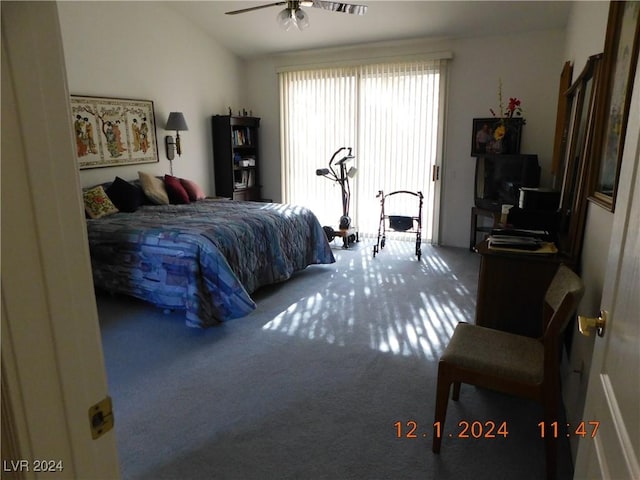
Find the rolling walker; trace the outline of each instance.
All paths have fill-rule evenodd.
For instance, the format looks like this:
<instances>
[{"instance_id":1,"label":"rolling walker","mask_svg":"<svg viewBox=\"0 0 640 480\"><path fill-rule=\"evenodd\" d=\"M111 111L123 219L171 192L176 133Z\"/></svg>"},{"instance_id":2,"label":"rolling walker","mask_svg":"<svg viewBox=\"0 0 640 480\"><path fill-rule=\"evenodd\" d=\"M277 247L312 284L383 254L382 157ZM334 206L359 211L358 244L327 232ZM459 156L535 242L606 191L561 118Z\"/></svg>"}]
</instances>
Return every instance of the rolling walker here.
<instances>
[{"instance_id":1,"label":"rolling walker","mask_svg":"<svg viewBox=\"0 0 640 480\"><path fill-rule=\"evenodd\" d=\"M403 190L395 191L385 195L381 189L375 197L380 198L381 210L377 242L373 249L373 258L384 248L386 241L386 237L387 223L390 230L407 233L416 233L416 238L415 253L419 262L421 258L421 223L423 199L423 195L420 191L414 192ZM385 212L385 202L386 198L398 194L412 195L418 198L418 212L417 216L387 215Z\"/></svg>"}]
</instances>

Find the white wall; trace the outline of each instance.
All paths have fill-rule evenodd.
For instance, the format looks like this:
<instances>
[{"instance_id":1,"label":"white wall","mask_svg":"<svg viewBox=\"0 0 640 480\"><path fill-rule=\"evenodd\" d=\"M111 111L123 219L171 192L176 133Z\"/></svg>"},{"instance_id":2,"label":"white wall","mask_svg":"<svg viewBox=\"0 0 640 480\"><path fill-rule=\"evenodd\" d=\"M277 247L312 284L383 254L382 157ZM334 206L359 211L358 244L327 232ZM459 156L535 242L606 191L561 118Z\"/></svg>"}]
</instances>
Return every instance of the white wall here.
<instances>
[{"instance_id":1,"label":"white wall","mask_svg":"<svg viewBox=\"0 0 640 480\"><path fill-rule=\"evenodd\" d=\"M450 88L446 146L444 195L442 199L442 244L457 246L468 246L470 209L473 204L475 166L474 159L469 156L472 117L490 117L489 108L497 108L498 79L502 78L503 98L516 97L522 100L523 115L527 122L523 128L521 153L537 153L542 170L541 182L543 186L551 186L550 167L553 147L559 76L564 63L560 46L564 41L564 32L558 30L517 35L458 40L454 46L455 57L452 66Z\"/></svg>"},{"instance_id":2,"label":"white wall","mask_svg":"<svg viewBox=\"0 0 640 480\"><path fill-rule=\"evenodd\" d=\"M301 52L295 54L249 60L247 65L248 89L248 102L262 119L263 169L261 173L264 196L281 200L280 169L278 85L276 70L277 66L328 62L342 60L451 51L453 55L450 68L449 95L443 173L443 189L441 223L441 244L461 247L468 245L470 209L473 204L474 159L470 156L472 119L491 116L489 109L497 107L498 79L502 78L504 98L517 97L522 100L527 123L524 127L521 153L538 153L543 169L543 183L550 185L549 167L552 153L559 76L564 62L563 51L564 31L549 30L518 35L455 39L432 39L374 44L348 48Z\"/></svg>"},{"instance_id":3,"label":"white wall","mask_svg":"<svg viewBox=\"0 0 640 480\"><path fill-rule=\"evenodd\" d=\"M240 105L244 63L218 44L197 27L158 2L59 2L59 11L70 94L153 100L154 104L159 156L159 163L82 170L80 174L82 187L112 180L117 175L129 180L137 178L137 170L144 170L158 175L169 173L169 163L165 155L164 136L176 133L163 130L170 111L183 111L190 130L181 134L183 154L173 162L175 175L196 180L207 193L214 194L214 185L210 119L213 114L227 114L227 105Z\"/></svg>"}]
</instances>

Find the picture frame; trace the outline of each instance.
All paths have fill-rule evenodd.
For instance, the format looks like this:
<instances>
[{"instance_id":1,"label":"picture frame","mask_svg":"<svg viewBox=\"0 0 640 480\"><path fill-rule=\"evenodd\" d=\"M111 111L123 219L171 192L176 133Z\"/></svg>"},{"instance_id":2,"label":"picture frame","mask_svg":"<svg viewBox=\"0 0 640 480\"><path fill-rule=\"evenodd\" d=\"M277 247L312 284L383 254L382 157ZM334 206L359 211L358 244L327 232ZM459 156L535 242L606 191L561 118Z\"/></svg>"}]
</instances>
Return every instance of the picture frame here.
<instances>
[{"instance_id":1,"label":"picture frame","mask_svg":"<svg viewBox=\"0 0 640 480\"><path fill-rule=\"evenodd\" d=\"M557 187L558 179L562 180L562 176L564 172L564 144L567 138L567 117L570 112L570 105L566 94L572 84L573 72L573 63L567 60L564 65L560 76L556 117L556 121L551 169L551 173L554 177L554 187Z\"/></svg>"},{"instance_id":2,"label":"picture frame","mask_svg":"<svg viewBox=\"0 0 640 480\"><path fill-rule=\"evenodd\" d=\"M71 121L74 133L76 159L79 169L85 169L159 162L153 101L143 100L70 95Z\"/></svg>"},{"instance_id":3,"label":"picture frame","mask_svg":"<svg viewBox=\"0 0 640 480\"><path fill-rule=\"evenodd\" d=\"M557 212L558 218L557 239L558 249L573 263L578 264L584 240L584 226L586 222L589 166L595 146L598 119L597 100L600 96L599 92L603 55L597 54L589 57L582 71L563 95L567 103L567 110L561 136L562 157L560 164L562 171L562 182L560 206Z\"/></svg>"},{"instance_id":4,"label":"picture frame","mask_svg":"<svg viewBox=\"0 0 640 480\"><path fill-rule=\"evenodd\" d=\"M589 199L595 203L610 211L614 210L627 123L640 41L640 3L632 1L610 2L609 13L603 58L603 71L600 89L601 93L600 114L601 126L598 132L599 136L598 147L591 170L593 174Z\"/></svg>"},{"instance_id":5,"label":"picture frame","mask_svg":"<svg viewBox=\"0 0 640 480\"><path fill-rule=\"evenodd\" d=\"M471 144L471 156L477 157L478 156L500 154L519 154L521 141L522 129L524 122L524 118L507 118L492 117L488 118L474 118L473 122Z\"/></svg>"}]
</instances>

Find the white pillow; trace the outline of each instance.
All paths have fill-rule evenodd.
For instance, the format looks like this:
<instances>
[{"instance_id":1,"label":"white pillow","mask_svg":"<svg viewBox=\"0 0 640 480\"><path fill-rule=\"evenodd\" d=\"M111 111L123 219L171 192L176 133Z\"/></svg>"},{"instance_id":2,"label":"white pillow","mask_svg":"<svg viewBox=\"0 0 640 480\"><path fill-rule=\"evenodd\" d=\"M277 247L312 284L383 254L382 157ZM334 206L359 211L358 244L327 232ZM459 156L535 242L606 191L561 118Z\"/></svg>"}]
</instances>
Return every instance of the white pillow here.
<instances>
[{"instance_id":1,"label":"white pillow","mask_svg":"<svg viewBox=\"0 0 640 480\"><path fill-rule=\"evenodd\" d=\"M151 202L160 205L167 205L170 203L167 191L163 180L147 173L139 171L138 173L141 186L144 193Z\"/></svg>"}]
</instances>

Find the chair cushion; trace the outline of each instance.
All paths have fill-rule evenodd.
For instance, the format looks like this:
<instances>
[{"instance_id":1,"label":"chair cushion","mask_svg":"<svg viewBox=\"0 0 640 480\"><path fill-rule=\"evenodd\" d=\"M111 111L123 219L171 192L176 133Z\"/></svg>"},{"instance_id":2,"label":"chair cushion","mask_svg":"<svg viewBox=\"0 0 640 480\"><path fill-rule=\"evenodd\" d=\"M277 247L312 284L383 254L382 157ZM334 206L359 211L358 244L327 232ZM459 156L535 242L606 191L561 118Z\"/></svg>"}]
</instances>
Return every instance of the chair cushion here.
<instances>
[{"instance_id":1,"label":"chair cushion","mask_svg":"<svg viewBox=\"0 0 640 480\"><path fill-rule=\"evenodd\" d=\"M440 360L444 362L470 370L488 373L501 377L519 380L528 383L537 384L542 382L544 367L544 348L542 343L536 339L470 324L460 323L456 327L453 335Z\"/></svg>"}]
</instances>

